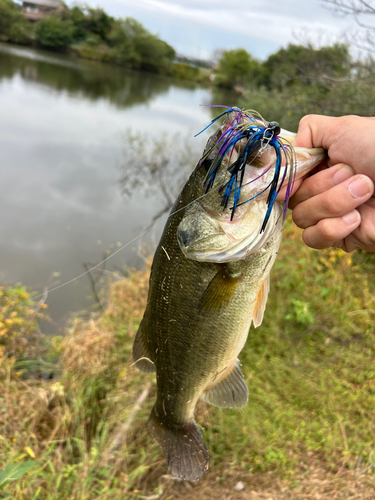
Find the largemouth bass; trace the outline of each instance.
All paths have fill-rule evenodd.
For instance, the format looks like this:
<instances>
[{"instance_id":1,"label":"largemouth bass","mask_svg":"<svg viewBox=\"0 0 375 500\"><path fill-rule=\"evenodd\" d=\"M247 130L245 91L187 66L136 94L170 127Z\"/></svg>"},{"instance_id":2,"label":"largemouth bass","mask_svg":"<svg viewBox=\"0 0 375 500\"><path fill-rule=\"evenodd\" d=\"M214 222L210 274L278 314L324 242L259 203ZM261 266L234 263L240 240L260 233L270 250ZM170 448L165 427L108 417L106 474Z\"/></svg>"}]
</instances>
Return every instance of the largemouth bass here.
<instances>
[{"instance_id":1,"label":"largemouth bass","mask_svg":"<svg viewBox=\"0 0 375 500\"><path fill-rule=\"evenodd\" d=\"M210 404L225 408L243 407L248 402L248 389L241 371L238 356L245 343L251 324L258 327L262 322L269 289L269 274L275 260L282 237L284 222L284 204L274 200L283 183L289 183L289 191L294 180L307 173L324 158L324 150L293 148L292 144L295 134L280 129L275 122L267 123L257 116L232 108L227 112L223 125L209 139L202 157L182 190L173 207L154 257L151 273L147 306L134 343L133 358L137 368L146 372L156 371L157 398L149 419L148 427L150 434L158 440L166 456L168 467L173 475L188 480L200 479L208 468L209 457L203 438L194 419L195 406L200 397Z\"/></svg>"}]
</instances>

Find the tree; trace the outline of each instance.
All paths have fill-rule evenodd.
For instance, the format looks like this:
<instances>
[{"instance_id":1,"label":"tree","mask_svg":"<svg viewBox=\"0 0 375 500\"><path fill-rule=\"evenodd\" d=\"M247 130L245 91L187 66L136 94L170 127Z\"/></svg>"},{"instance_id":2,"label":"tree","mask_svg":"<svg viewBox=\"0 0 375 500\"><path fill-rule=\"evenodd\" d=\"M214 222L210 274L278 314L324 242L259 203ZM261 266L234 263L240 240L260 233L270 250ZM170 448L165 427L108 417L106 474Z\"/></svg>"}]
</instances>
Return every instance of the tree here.
<instances>
[{"instance_id":1,"label":"tree","mask_svg":"<svg viewBox=\"0 0 375 500\"><path fill-rule=\"evenodd\" d=\"M160 72L168 68L171 61L175 56L175 51L171 46L154 35L144 28L142 24L132 18L127 18L115 21L111 32L108 37L114 59L118 64L125 65L130 67Z\"/></svg>"},{"instance_id":2,"label":"tree","mask_svg":"<svg viewBox=\"0 0 375 500\"><path fill-rule=\"evenodd\" d=\"M351 67L351 58L349 52L348 46L344 44L336 44L329 46L316 49L311 46L306 46L289 44L287 48L283 48L270 56L263 64L265 71L265 83L268 88L276 87L275 88L281 89L285 86L306 85L313 83L318 83L324 85L333 80L349 76Z\"/></svg>"},{"instance_id":3,"label":"tree","mask_svg":"<svg viewBox=\"0 0 375 500\"><path fill-rule=\"evenodd\" d=\"M368 1L362 0L323 0L332 10L346 14L350 14L355 16L366 15L375 15L375 6L372 6ZM363 24L360 20L358 24ZM369 26L364 25L365 28Z\"/></svg>"},{"instance_id":4,"label":"tree","mask_svg":"<svg viewBox=\"0 0 375 500\"><path fill-rule=\"evenodd\" d=\"M29 37L31 33L31 25L21 12L19 6L10 0L0 0L0 39L2 38L6 41L8 40L17 43L27 43Z\"/></svg>"},{"instance_id":5,"label":"tree","mask_svg":"<svg viewBox=\"0 0 375 500\"><path fill-rule=\"evenodd\" d=\"M251 82L257 85L262 78L262 66L260 62L252 58L252 56L244 49L234 49L236 50L223 51L223 52L218 62L218 67L217 76L215 80L216 85L227 88L233 88L237 86L242 86L247 82Z\"/></svg>"},{"instance_id":6,"label":"tree","mask_svg":"<svg viewBox=\"0 0 375 500\"><path fill-rule=\"evenodd\" d=\"M54 49L65 47L71 44L73 40L73 25L71 21L65 21L58 17L51 17L39 20L36 27L36 40L43 46Z\"/></svg>"},{"instance_id":7,"label":"tree","mask_svg":"<svg viewBox=\"0 0 375 500\"><path fill-rule=\"evenodd\" d=\"M87 12L85 16L85 26L86 30L97 35L104 41L108 41L108 37L113 27L114 18L108 15L103 9L99 8L87 8Z\"/></svg>"},{"instance_id":8,"label":"tree","mask_svg":"<svg viewBox=\"0 0 375 500\"><path fill-rule=\"evenodd\" d=\"M375 5L372 5L371 1L359 0L322 0L332 11L347 15L352 15L358 25L361 29L361 33L350 33L346 35L350 40L351 44L361 49L371 53L375 53Z\"/></svg>"},{"instance_id":9,"label":"tree","mask_svg":"<svg viewBox=\"0 0 375 500\"><path fill-rule=\"evenodd\" d=\"M75 41L80 41L84 39L86 35L85 18L85 13L80 7L76 5L70 11L70 19L73 24L73 37Z\"/></svg>"}]
</instances>

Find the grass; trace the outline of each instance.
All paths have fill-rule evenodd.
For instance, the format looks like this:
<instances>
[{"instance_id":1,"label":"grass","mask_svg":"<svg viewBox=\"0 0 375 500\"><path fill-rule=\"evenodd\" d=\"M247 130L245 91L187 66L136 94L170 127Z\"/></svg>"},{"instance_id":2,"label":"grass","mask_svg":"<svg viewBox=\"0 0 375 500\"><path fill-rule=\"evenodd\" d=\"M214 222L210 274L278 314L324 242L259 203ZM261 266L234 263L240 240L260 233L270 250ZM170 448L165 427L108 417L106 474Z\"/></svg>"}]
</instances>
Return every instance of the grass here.
<instances>
[{"instance_id":1,"label":"grass","mask_svg":"<svg viewBox=\"0 0 375 500\"><path fill-rule=\"evenodd\" d=\"M195 488L163 478L166 471L159 447L146 433L146 421L155 397L155 376L140 373L130 364L132 341L144 310L147 293L149 267L110 285L104 314L87 321L75 319L63 338L51 341L43 350L48 359L59 358L60 376L50 381L27 377L16 369L18 352L9 350L10 340L3 348L0 369L0 469L31 460L37 463L20 478L4 486L4 492L19 500L101 499L108 500L147 498L196 498L199 489L199 498L272 498L276 499L319 498L372 498L375 494L373 485L375 454L374 437L375 415L375 335L374 326L375 304L374 255L357 252L353 256L334 249L319 252L311 250L301 244L299 231L288 223L279 257L272 272L270 297L262 327L250 330L248 341L240 356L250 395L248 406L238 411L213 408L202 402L197 407L197 420L202 425L211 460L210 473ZM232 490L238 480L244 481L246 488L242 493ZM25 348L22 359L35 357L35 348ZM2 308L3 320L11 317L12 307Z\"/></svg>"},{"instance_id":2,"label":"grass","mask_svg":"<svg viewBox=\"0 0 375 500\"><path fill-rule=\"evenodd\" d=\"M234 459L250 465L251 470L275 468L279 471L288 474L293 473L295 468L309 463L312 456L318 457L328 470L336 472L343 467L354 469L360 458L363 466L375 461L374 431L375 417L373 410L375 405L374 324L375 307L373 258L365 254L347 255L335 249L320 253L301 246L296 253L296 240L293 236L294 230L288 229L280 257L276 264L272 277L272 291L262 328L252 329L241 358L251 397L248 406L241 412L227 412L220 423L211 430L210 437L219 463L232 452ZM222 415L215 409L211 414L212 420Z\"/></svg>"}]
</instances>

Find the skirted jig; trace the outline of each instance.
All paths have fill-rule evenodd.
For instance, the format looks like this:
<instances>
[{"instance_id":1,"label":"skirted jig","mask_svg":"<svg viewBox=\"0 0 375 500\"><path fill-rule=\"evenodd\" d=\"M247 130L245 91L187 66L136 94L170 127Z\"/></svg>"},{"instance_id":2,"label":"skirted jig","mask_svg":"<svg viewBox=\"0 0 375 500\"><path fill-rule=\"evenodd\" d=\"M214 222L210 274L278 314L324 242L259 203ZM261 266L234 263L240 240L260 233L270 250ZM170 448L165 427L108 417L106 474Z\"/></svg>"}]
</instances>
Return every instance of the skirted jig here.
<instances>
[{"instance_id":1,"label":"skirted jig","mask_svg":"<svg viewBox=\"0 0 375 500\"><path fill-rule=\"evenodd\" d=\"M225 156L229 154L230 158L237 143L244 139L245 141L236 160L227 168L230 177L227 183L219 188L219 192L224 191L221 204L225 210L233 192L233 205L230 209L232 221L237 207L249 202L256 198L269 189L267 201L267 211L260 232L264 231L271 214L274 203L284 182L289 166L289 176L285 198L284 218L286 215L288 202L295 178L296 166L293 146L285 139L281 140L279 136L281 130L277 121L266 122L260 114L253 110L241 110L237 107L215 106L228 108L224 112L211 121L211 123L195 136L203 132L219 119L231 112L237 113L234 118L218 140L204 155L200 160L200 164L208 165L208 171L203 185L206 189L206 194L212 187L219 168ZM268 145L275 150L276 160L273 179L265 189L248 200L239 203L246 165L250 165L255 158L263 153ZM283 155L285 159L285 168L279 183ZM209 155L218 144L219 148L214 157ZM271 166L258 177L248 183L254 182L265 174Z\"/></svg>"}]
</instances>

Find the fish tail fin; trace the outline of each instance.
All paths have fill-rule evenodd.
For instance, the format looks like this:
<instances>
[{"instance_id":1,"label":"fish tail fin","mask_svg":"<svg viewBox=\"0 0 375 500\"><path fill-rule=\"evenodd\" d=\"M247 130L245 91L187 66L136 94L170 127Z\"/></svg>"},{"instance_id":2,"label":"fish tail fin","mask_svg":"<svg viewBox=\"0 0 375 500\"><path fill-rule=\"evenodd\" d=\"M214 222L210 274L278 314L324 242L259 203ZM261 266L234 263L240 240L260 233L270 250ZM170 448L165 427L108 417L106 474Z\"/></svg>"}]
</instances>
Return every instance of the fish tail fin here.
<instances>
[{"instance_id":1,"label":"fish tail fin","mask_svg":"<svg viewBox=\"0 0 375 500\"><path fill-rule=\"evenodd\" d=\"M158 441L162 448L167 460L167 464L170 471L174 476L187 480L197 480L201 478L208 469L209 458L205 443L197 425L193 419L188 421L184 426L169 426L165 425L157 414L154 406L151 412L148 423L148 428L150 435Z\"/></svg>"}]
</instances>

